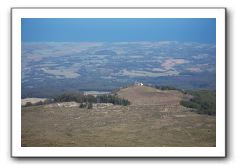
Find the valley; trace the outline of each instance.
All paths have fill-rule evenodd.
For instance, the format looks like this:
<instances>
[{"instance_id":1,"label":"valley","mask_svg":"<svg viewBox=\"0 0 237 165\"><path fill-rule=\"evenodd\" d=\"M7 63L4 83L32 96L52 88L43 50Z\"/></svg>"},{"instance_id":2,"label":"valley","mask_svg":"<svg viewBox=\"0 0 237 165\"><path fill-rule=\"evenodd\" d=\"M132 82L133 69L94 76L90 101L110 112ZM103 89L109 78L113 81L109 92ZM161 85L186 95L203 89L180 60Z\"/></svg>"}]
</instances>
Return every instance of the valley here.
<instances>
[{"instance_id":1,"label":"valley","mask_svg":"<svg viewBox=\"0 0 237 165\"><path fill-rule=\"evenodd\" d=\"M216 59L216 48L214 44L204 44L192 42L181 42L171 41L149 42L139 42L48 42L36 43L28 42L22 43L22 98L32 97L49 98L62 93L74 91L98 91L109 92L118 88L124 87L137 81L152 85L166 85L176 87L182 89L215 89L216 85L216 67L215 63Z\"/></svg>"}]
</instances>

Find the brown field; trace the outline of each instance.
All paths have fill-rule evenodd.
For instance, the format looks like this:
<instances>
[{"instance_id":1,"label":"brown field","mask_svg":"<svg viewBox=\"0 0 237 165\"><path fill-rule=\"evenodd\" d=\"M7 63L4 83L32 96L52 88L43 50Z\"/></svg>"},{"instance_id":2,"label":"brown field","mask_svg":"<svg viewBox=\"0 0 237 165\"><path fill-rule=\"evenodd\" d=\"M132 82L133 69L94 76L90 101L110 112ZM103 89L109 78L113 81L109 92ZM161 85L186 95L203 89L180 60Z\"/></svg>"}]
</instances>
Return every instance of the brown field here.
<instances>
[{"instance_id":1,"label":"brown field","mask_svg":"<svg viewBox=\"0 0 237 165\"><path fill-rule=\"evenodd\" d=\"M123 89L118 92L118 96L128 99L132 104L128 106L121 106L109 104L94 105L92 109L85 109L74 106L70 107L66 107L62 106L58 107L54 106L35 106L22 108L22 146L47 146L51 147L56 146L72 147L87 146L115 147L126 146L148 147L152 146L167 147L165 146L176 147L196 146L198 147L215 146L216 142L216 131L215 116L199 115L180 105L179 101L185 97L181 92L175 91L161 91L150 87L142 86L131 86L131 87Z\"/></svg>"}]
</instances>

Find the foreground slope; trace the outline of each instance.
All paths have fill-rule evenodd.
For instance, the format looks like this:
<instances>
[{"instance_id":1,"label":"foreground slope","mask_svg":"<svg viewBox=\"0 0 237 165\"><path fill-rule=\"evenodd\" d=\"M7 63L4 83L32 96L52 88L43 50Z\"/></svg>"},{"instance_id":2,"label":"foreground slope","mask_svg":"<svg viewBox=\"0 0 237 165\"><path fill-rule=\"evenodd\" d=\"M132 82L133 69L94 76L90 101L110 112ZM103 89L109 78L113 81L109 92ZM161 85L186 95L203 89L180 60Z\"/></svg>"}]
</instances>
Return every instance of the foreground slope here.
<instances>
[{"instance_id":1,"label":"foreground slope","mask_svg":"<svg viewBox=\"0 0 237 165\"><path fill-rule=\"evenodd\" d=\"M22 109L22 146L181 146L215 146L215 138L216 131L215 116L199 115L180 105L179 101L185 97L180 91L163 91L144 86L132 86L121 90L117 92L119 97L128 99L132 104L128 106L109 105L98 106L94 105L93 109L86 109L75 107L36 106L28 107Z\"/></svg>"}]
</instances>

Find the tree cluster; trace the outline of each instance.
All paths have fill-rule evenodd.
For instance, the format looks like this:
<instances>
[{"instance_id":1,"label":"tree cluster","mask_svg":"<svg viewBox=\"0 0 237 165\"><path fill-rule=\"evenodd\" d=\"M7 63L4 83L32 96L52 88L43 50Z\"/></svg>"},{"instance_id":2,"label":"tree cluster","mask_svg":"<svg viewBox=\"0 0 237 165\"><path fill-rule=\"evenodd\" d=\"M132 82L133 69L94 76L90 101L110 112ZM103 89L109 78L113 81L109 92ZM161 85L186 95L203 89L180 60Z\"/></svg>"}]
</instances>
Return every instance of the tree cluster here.
<instances>
[{"instance_id":1,"label":"tree cluster","mask_svg":"<svg viewBox=\"0 0 237 165\"><path fill-rule=\"evenodd\" d=\"M79 108L83 108L92 109L93 107L93 106L92 102L86 102L84 103L80 103L80 104Z\"/></svg>"},{"instance_id":2,"label":"tree cluster","mask_svg":"<svg viewBox=\"0 0 237 165\"><path fill-rule=\"evenodd\" d=\"M126 106L130 104L131 103L127 100L122 98L120 98L115 94L107 94L94 96L92 95L85 95L82 93L64 93L66 94L59 95L52 99L48 99L44 101L42 101L32 104L31 102L27 102L24 106L24 107L33 106L43 105L52 103L61 102L69 102L73 101L78 103L82 103L80 105L80 108L86 108L90 109L93 107L93 103L111 103L115 105L121 105Z\"/></svg>"},{"instance_id":3,"label":"tree cluster","mask_svg":"<svg viewBox=\"0 0 237 165\"><path fill-rule=\"evenodd\" d=\"M157 86L156 84L155 88L157 89L164 90L180 90L176 88L175 87L167 86Z\"/></svg>"},{"instance_id":4,"label":"tree cluster","mask_svg":"<svg viewBox=\"0 0 237 165\"><path fill-rule=\"evenodd\" d=\"M57 102L67 102L74 101L80 103L81 103L80 106L82 108L87 107L91 108L93 102L94 103L111 103L115 105L121 105L126 106L130 104L131 103L127 100L122 98L119 98L118 96L110 94L97 95L97 96L90 95L86 95L78 93L79 94L66 94L60 95L54 98L54 101Z\"/></svg>"},{"instance_id":5,"label":"tree cluster","mask_svg":"<svg viewBox=\"0 0 237 165\"><path fill-rule=\"evenodd\" d=\"M201 90L199 91L189 91L188 93L192 95L193 97L192 99L185 101L184 100L180 102L180 104L186 107L196 109L197 113L201 114L216 115L216 95L215 91Z\"/></svg>"}]
</instances>

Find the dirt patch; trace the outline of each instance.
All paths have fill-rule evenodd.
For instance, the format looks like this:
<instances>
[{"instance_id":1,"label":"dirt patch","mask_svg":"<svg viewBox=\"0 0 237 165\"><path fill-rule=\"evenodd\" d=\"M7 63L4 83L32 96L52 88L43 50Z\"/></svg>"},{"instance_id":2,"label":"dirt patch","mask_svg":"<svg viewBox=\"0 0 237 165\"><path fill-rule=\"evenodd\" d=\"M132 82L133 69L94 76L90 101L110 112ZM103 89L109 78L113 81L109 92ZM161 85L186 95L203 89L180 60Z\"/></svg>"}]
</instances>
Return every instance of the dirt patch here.
<instances>
[{"instance_id":1,"label":"dirt patch","mask_svg":"<svg viewBox=\"0 0 237 165\"><path fill-rule=\"evenodd\" d=\"M45 107L52 108L56 108L71 107L79 107L80 103L72 102L59 102L61 103L56 103L45 105Z\"/></svg>"}]
</instances>

